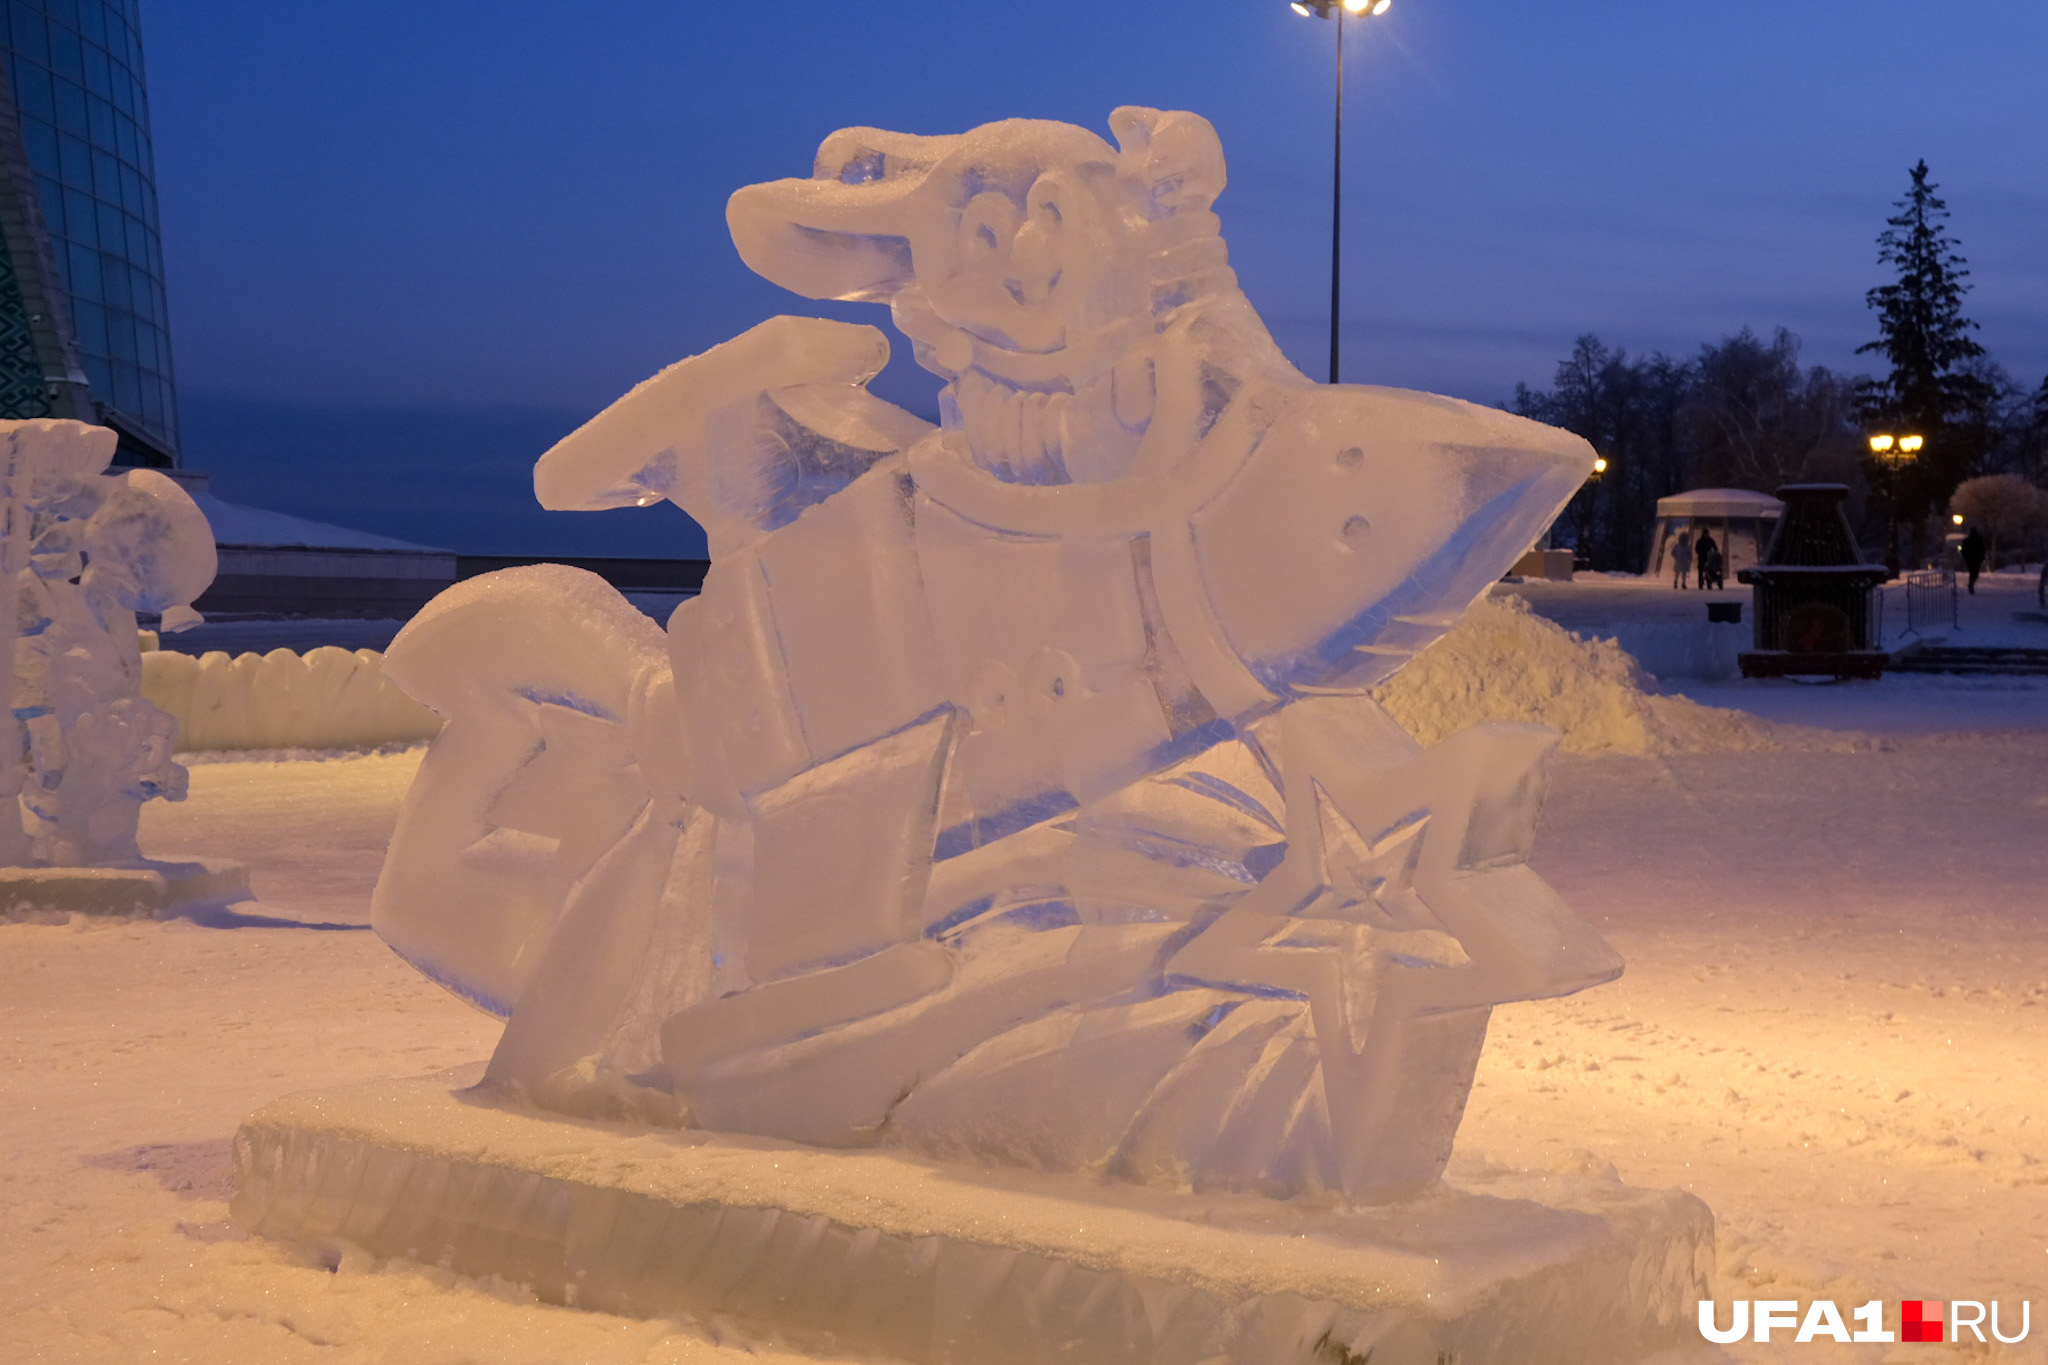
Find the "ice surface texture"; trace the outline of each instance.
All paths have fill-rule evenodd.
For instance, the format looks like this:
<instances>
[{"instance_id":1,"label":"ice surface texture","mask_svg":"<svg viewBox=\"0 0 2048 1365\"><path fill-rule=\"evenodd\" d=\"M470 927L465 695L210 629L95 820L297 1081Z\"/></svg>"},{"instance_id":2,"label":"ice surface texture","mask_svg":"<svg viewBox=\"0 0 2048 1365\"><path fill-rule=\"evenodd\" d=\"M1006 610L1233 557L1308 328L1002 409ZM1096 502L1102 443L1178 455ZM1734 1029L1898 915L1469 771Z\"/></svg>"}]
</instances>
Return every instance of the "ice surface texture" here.
<instances>
[{"instance_id":1,"label":"ice surface texture","mask_svg":"<svg viewBox=\"0 0 2048 1365\"><path fill-rule=\"evenodd\" d=\"M0 818L0 866L108 866L136 861L139 806L150 797L183 798L187 771L172 759L176 722L139 695L142 669L135 612L161 612L165 629L181 629L199 621L189 604L210 584L216 569L214 538L202 513L173 479L147 468L105 473L119 438L109 429L61 420L0 421L0 568L11 588L0 622L0 678L11 679L12 705L0 722L0 808L18 801L22 818Z\"/></svg>"},{"instance_id":2,"label":"ice surface texture","mask_svg":"<svg viewBox=\"0 0 2048 1365\"><path fill-rule=\"evenodd\" d=\"M1425 751L1363 694L1440 634L1525 550L1590 470L1592 451L1576 436L1430 394L1311 383L1285 361L1236 285L1211 205L1225 183L1215 132L1194 114L1119 109L1116 147L1073 125L1015 120L944 138L847 129L825 140L813 176L741 189L727 213L740 253L758 273L810 297L882 301L942 386L937 429L866 392L888 349L876 328L781 316L647 381L546 454L534 478L544 505L587 510L673 499L708 529L716 562L662 633L594 576L547 565L466 581L433 602L392 644L386 673L446 720L408 799L375 898L378 930L420 969L509 1021L488 1076L554 1108L627 1114L832 1146L905 1144L928 1153L1190 1186L1386 1201L1429 1184L1446 1161L1493 1004L1565 993L1615 976L1621 963L1525 866L1552 733L1523 725L1482 726Z\"/></svg>"},{"instance_id":3,"label":"ice surface texture","mask_svg":"<svg viewBox=\"0 0 2048 1365\"><path fill-rule=\"evenodd\" d=\"M1703 1203L1679 1191L1637 1191L1598 1175L1484 1176L1410 1204L1368 1209L1307 1209L1234 1193L1192 1194L1009 1170L961 1169L886 1150L827 1152L764 1139L583 1124L573 1130L527 1108L486 1102L441 1080L382 1082L288 1096L253 1115L236 1135L234 1217L256 1233L335 1251L336 1244L526 1285L544 1299L616 1314L710 1318L828 1358L984 1365L1331 1365L1344 1361L1581 1365L1632 1360L1697 1341L1694 1304L1710 1293L1713 1223Z\"/></svg>"}]
</instances>

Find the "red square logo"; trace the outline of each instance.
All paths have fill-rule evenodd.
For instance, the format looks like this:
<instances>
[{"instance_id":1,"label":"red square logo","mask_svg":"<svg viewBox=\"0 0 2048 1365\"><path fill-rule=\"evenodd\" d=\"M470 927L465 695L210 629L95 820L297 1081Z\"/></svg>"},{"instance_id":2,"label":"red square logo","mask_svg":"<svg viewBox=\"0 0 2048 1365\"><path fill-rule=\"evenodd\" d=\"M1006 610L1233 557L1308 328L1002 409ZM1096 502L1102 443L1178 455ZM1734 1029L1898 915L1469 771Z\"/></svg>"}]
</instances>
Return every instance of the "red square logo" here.
<instances>
[{"instance_id":1,"label":"red square logo","mask_svg":"<svg viewBox=\"0 0 2048 1365\"><path fill-rule=\"evenodd\" d=\"M1944 1341L1942 1316L1944 1301L1901 1301L1901 1340L1905 1342L1940 1342Z\"/></svg>"}]
</instances>

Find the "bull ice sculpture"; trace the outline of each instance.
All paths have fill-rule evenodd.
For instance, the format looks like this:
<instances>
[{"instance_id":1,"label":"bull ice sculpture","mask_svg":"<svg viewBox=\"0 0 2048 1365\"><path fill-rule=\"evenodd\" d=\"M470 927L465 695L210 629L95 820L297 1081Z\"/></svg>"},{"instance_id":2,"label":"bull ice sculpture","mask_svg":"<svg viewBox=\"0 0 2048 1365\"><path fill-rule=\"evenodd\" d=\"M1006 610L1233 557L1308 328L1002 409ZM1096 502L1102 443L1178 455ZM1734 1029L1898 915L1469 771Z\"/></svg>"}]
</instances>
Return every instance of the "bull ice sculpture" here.
<instances>
[{"instance_id":1,"label":"bull ice sculpture","mask_svg":"<svg viewBox=\"0 0 2048 1365\"><path fill-rule=\"evenodd\" d=\"M739 253L756 272L808 297L886 302L922 366L943 377L938 428L868 394L888 347L875 328L782 316L651 378L547 453L534 478L545 506L589 510L673 500L706 527L714 567L663 633L593 575L547 565L470 580L437 598L392 644L386 671L447 720L408 797L374 901L377 930L431 977L508 1020L487 1079L547 1106L841 1146L901 1144L927 1153L1199 1187L1389 1200L1434 1181L1448 1155L1494 1003L1567 993L1616 976L1620 961L1525 865L1551 732L1484 725L1425 752L1364 694L1447 628L1532 542L1591 469L1580 439L1504 413L1422 393L1310 383L1282 357L1236 284L1211 205L1225 184L1220 144L1201 117L1128 107L1111 116L1118 147L1069 124L1015 120L937 138L851 128L825 140L812 177L742 188L727 209Z\"/></svg>"},{"instance_id":2,"label":"bull ice sculpture","mask_svg":"<svg viewBox=\"0 0 2048 1365\"><path fill-rule=\"evenodd\" d=\"M173 479L149 469L107 472L119 438L113 430L66 420L0 421L0 573L10 588L0 612L0 677L10 681L12 704L0 719L0 812L18 812L0 820L0 867L102 867L136 863L140 806L149 798L183 799L187 770L172 758L177 722L143 698L136 612L161 613L164 629L177 630L200 621L189 605L212 582L216 569L215 541L203 513Z\"/></svg>"}]
</instances>

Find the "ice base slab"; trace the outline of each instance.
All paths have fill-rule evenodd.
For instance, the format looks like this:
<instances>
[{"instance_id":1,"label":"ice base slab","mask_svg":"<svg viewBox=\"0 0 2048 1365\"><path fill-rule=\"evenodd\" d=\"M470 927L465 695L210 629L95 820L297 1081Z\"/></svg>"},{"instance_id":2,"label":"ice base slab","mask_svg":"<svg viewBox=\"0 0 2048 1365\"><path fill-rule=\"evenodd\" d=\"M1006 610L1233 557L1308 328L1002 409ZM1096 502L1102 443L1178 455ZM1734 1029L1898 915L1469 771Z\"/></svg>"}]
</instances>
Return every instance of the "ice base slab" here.
<instances>
[{"instance_id":1,"label":"ice base slab","mask_svg":"<svg viewBox=\"0 0 2048 1365\"><path fill-rule=\"evenodd\" d=\"M526 1283L547 1300L627 1315L722 1315L803 1349L879 1354L910 1362L1318 1365L1510 1361L1523 1365L1630 1360L1696 1339L1694 1313L1712 1271L1713 1217L1696 1197L1583 1176L1498 1176L1380 1209L1316 1209L1246 1195L1198 1195L1031 1172L950 1167L884 1150L828 1151L764 1139L579 1121L514 1106L470 1090L454 1074L291 1095L256 1112L236 1135L234 1218L256 1234L297 1243L347 1242L368 1251Z\"/></svg>"},{"instance_id":2,"label":"ice base slab","mask_svg":"<svg viewBox=\"0 0 2048 1365\"><path fill-rule=\"evenodd\" d=\"M0 921L38 918L72 913L129 918L167 918L195 905L218 904L251 899L247 865L223 860L170 858L144 860L122 867L0 867Z\"/></svg>"}]
</instances>

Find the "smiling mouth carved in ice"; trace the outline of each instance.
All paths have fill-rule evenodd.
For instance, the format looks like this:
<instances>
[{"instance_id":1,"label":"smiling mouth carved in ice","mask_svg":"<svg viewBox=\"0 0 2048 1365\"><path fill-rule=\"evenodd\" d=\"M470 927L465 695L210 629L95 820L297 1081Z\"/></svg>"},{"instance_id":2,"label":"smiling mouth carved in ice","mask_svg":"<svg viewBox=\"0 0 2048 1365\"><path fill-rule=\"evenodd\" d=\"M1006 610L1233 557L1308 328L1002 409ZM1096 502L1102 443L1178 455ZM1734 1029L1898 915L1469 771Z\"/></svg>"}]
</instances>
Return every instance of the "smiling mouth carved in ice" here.
<instances>
[{"instance_id":1,"label":"smiling mouth carved in ice","mask_svg":"<svg viewBox=\"0 0 2048 1365\"><path fill-rule=\"evenodd\" d=\"M994 382L978 371L971 371L951 385L951 397L958 413L958 425L967 432L977 458L992 472L1018 483L1043 484L1071 481L1064 455L1071 442L1067 421L1075 396L1065 391L1048 393L1023 390Z\"/></svg>"},{"instance_id":2,"label":"smiling mouth carved in ice","mask_svg":"<svg viewBox=\"0 0 2048 1365\"><path fill-rule=\"evenodd\" d=\"M1212 205L1225 180L1214 129L1193 114L1122 108L1111 116L1118 146L1071 125L1016 120L940 138L852 128L825 140L813 177L746 187L728 205L735 243L754 270L808 297L882 301L943 387L937 428L867 393L889 350L873 327L780 317L648 380L544 456L534 478L544 505L585 510L672 500L705 526L715 563L663 633L593 575L548 565L471 579L438 598L391 645L385 673L447 719L408 799L375 898L383 937L437 980L509 1020L488 1077L541 1103L840 1146L897 1142L933 1154L1274 1194L1391 1200L1429 1184L1447 1159L1493 1003L1563 994L1614 976L1620 961L1525 865L1552 735L1527 726L1479 726L1426 751L1362 694L1435 638L1530 545L1591 469L1583 441L1510 415L1428 395L1310 383L1282 357L1232 276Z\"/></svg>"}]
</instances>

